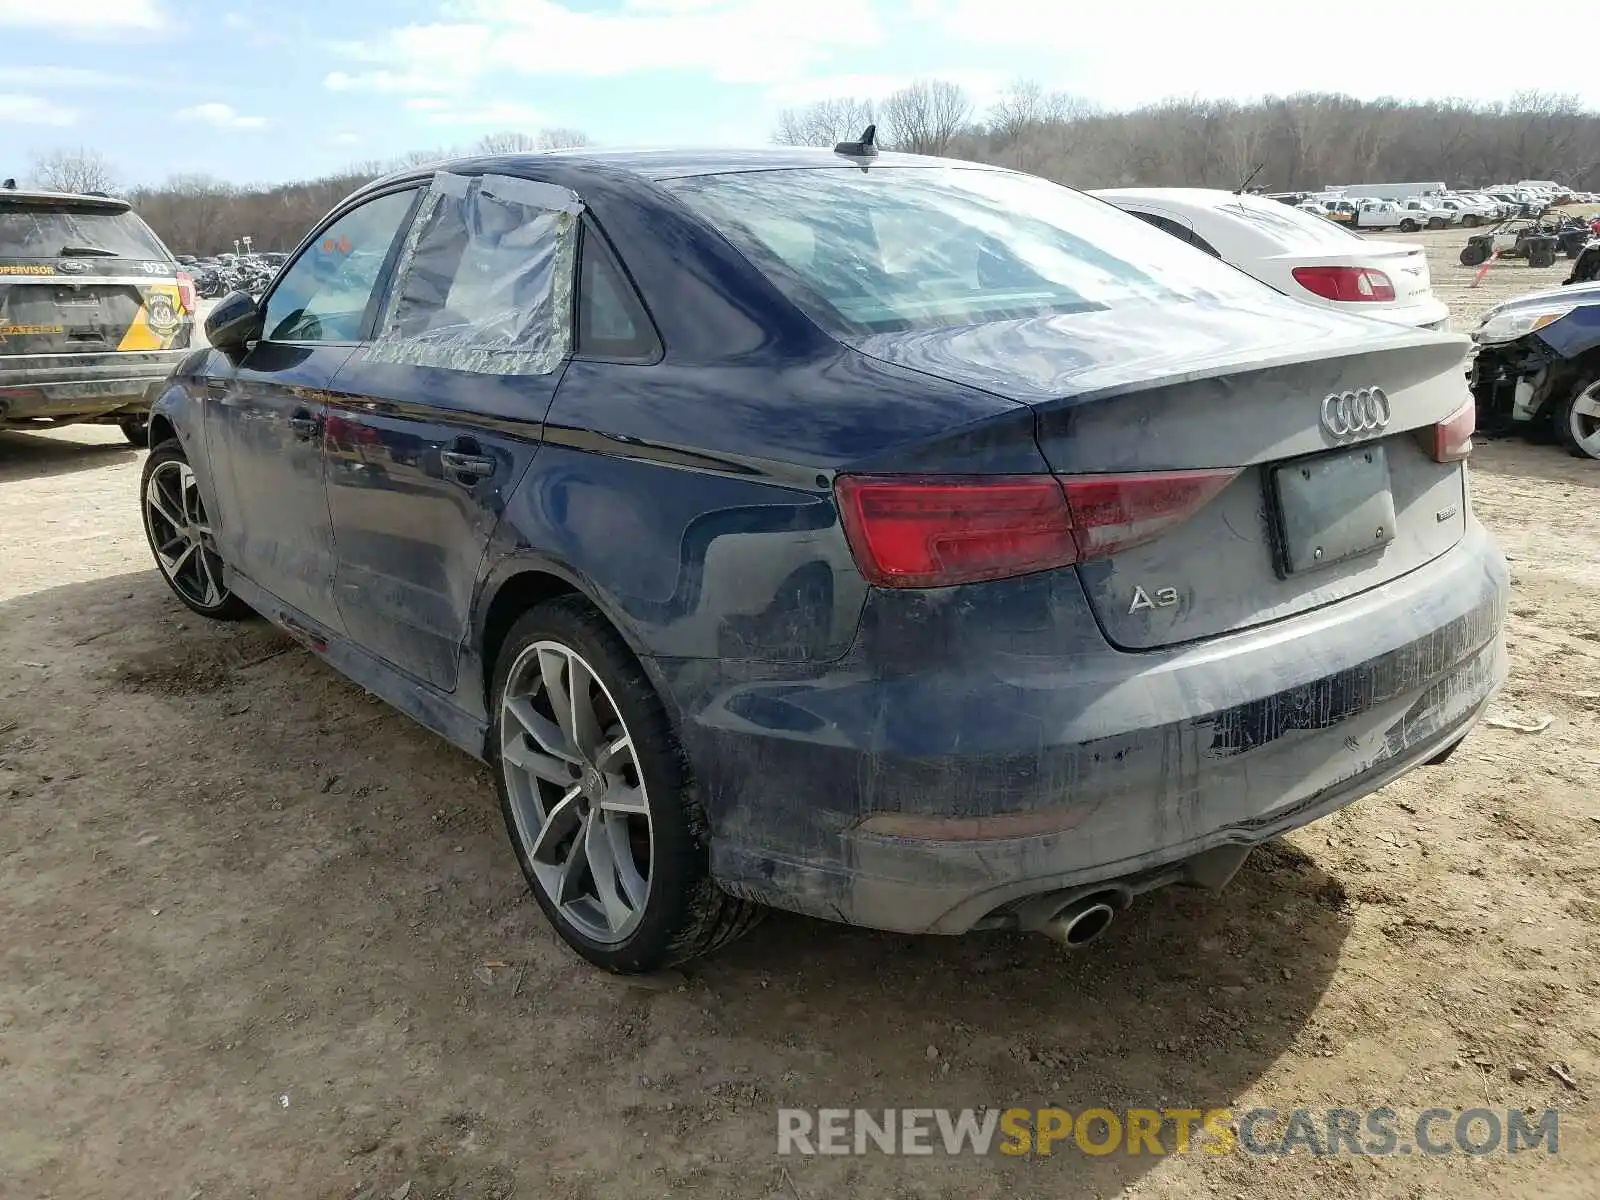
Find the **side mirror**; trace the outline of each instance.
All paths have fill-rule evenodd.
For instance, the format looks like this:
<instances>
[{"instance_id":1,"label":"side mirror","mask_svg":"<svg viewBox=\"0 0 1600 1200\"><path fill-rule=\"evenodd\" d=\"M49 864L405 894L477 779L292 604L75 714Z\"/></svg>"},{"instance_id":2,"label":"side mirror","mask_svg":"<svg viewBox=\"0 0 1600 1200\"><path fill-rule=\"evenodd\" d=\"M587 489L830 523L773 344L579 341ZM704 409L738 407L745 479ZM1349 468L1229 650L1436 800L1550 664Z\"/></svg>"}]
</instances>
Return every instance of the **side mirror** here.
<instances>
[{"instance_id":1,"label":"side mirror","mask_svg":"<svg viewBox=\"0 0 1600 1200\"><path fill-rule=\"evenodd\" d=\"M263 329L263 315L256 300L244 291L233 291L218 302L206 319L204 329L211 346L230 354L242 353L250 342L260 339Z\"/></svg>"}]
</instances>

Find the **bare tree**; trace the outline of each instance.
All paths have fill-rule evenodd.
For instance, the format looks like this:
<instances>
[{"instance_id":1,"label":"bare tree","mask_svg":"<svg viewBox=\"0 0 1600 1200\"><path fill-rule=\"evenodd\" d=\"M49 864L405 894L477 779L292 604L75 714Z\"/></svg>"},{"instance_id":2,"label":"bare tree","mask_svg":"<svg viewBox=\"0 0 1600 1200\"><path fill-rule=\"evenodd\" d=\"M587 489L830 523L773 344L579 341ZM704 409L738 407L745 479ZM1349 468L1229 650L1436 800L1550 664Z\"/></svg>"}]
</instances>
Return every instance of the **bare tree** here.
<instances>
[{"instance_id":1,"label":"bare tree","mask_svg":"<svg viewBox=\"0 0 1600 1200\"><path fill-rule=\"evenodd\" d=\"M526 133L514 131L500 131L483 136L476 144L474 148L475 153L487 155L497 155L532 152L542 149L536 137Z\"/></svg>"},{"instance_id":2,"label":"bare tree","mask_svg":"<svg viewBox=\"0 0 1600 1200\"><path fill-rule=\"evenodd\" d=\"M918 80L892 93L883 103L883 121L886 143L898 150L933 155L943 155L957 134L967 122L972 110L970 96L958 85L946 80Z\"/></svg>"},{"instance_id":3,"label":"bare tree","mask_svg":"<svg viewBox=\"0 0 1600 1200\"><path fill-rule=\"evenodd\" d=\"M542 152L557 149L583 147L591 144L591 140L583 131L571 128L556 127L540 129L536 134L513 131L502 131L485 135L474 146L474 153L489 155Z\"/></svg>"},{"instance_id":4,"label":"bare tree","mask_svg":"<svg viewBox=\"0 0 1600 1200\"><path fill-rule=\"evenodd\" d=\"M831 147L841 141L854 139L875 119L873 101L854 98L832 98L801 108L785 109L780 113L772 140L781 145Z\"/></svg>"},{"instance_id":5,"label":"bare tree","mask_svg":"<svg viewBox=\"0 0 1600 1200\"><path fill-rule=\"evenodd\" d=\"M47 190L82 194L92 192L111 192L117 187L117 174L108 159L98 152L81 147L77 149L57 149L37 157L31 166L29 178L32 185Z\"/></svg>"},{"instance_id":6,"label":"bare tree","mask_svg":"<svg viewBox=\"0 0 1600 1200\"><path fill-rule=\"evenodd\" d=\"M538 150L549 150L587 147L593 144L592 139L581 130L567 127L553 127L542 129L536 139Z\"/></svg>"}]
</instances>

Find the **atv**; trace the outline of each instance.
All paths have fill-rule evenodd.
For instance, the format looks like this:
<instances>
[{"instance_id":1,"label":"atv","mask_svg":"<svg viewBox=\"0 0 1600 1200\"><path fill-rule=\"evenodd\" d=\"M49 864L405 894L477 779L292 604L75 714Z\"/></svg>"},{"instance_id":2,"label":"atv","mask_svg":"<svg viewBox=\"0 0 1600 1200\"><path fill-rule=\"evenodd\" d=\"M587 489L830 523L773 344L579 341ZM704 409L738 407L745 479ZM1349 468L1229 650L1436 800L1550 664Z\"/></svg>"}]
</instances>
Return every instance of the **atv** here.
<instances>
[{"instance_id":1,"label":"atv","mask_svg":"<svg viewBox=\"0 0 1600 1200\"><path fill-rule=\"evenodd\" d=\"M1522 258L1532 267L1549 267L1555 263L1560 239L1548 224L1536 218L1514 218L1501 222L1487 231L1470 236L1458 257L1462 266L1473 267L1484 264L1497 250L1501 258ZM1577 248L1568 255L1576 256Z\"/></svg>"}]
</instances>

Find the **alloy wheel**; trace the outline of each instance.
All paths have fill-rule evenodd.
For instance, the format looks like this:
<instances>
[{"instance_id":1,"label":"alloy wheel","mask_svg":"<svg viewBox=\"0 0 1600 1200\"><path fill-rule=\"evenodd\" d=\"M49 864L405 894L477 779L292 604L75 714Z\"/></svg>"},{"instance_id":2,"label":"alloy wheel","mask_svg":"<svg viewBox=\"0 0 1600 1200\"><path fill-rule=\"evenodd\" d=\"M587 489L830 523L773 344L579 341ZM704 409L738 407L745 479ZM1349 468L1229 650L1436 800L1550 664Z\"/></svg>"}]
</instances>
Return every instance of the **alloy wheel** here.
<instances>
[{"instance_id":1,"label":"alloy wheel","mask_svg":"<svg viewBox=\"0 0 1600 1200\"><path fill-rule=\"evenodd\" d=\"M1590 458L1600 460L1600 383L1596 383L1587 389L1572 402L1568 412L1569 431L1573 443Z\"/></svg>"},{"instance_id":2,"label":"alloy wheel","mask_svg":"<svg viewBox=\"0 0 1600 1200\"><path fill-rule=\"evenodd\" d=\"M650 896L654 847L649 801L632 736L608 689L590 664L572 648L550 639L531 643L512 665L503 690L500 717L500 757L516 835L536 883L560 915L585 937L603 945L623 942L638 928Z\"/></svg>"},{"instance_id":3,"label":"alloy wheel","mask_svg":"<svg viewBox=\"0 0 1600 1200\"><path fill-rule=\"evenodd\" d=\"M213 533L203 507L193 471L186 462L171 460L159 464L150 474L145 491L145 513L148 532L160 568L173 587L195 605L203 609L218 608L226 602L229 594L223 586L221 561L216 552Z\"/></svg>"}]
</instances>

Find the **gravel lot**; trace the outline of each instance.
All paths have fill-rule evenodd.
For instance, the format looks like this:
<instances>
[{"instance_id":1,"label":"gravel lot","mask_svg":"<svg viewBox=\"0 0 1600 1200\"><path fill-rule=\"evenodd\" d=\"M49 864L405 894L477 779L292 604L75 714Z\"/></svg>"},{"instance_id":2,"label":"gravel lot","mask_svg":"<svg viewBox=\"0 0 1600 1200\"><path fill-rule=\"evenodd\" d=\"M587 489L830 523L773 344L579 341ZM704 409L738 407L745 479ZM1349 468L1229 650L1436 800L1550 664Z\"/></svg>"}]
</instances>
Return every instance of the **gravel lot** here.
<instances>
[{"instance_id":1,"label":"gravel lot","mask_svg":"<svg viewBox=\"0 0 1600 1200\"><path fill-rule=\"evenodd\" d=\"M0 1197L527 1197L545 1200L1081 1197L1593 1197L1600 1172L1600 794L1600 466L1519 441L1481 446L1473 475L1477 507L1513 560L1512 677L1495 717L1552 723L1536 734L1483 726L1453 759L1257 853L1224 895L1171 892L1143 899L1093 951L1068 957L1040 938L917 939L855 931L778 914L723 957L659 979L626 983L590 971L549 933L516 870L484 771L256 622L218 628L181 610L154 572L137 523L140 458L113 430L86 427L42 435L0 434L0 489L9 528L0 557L0 898ZM775 1107L1051 1104L1069 1106L1559 1107L1560 1154L1363 1158L1055 1154L1047 1159L776 1158ZM1566 268L1495 267L1479 290L1454 260L1462 234L1428 234L1436 286L1466 327L1494 299L1558 280Z\"/></svg>"}]
</instances>

